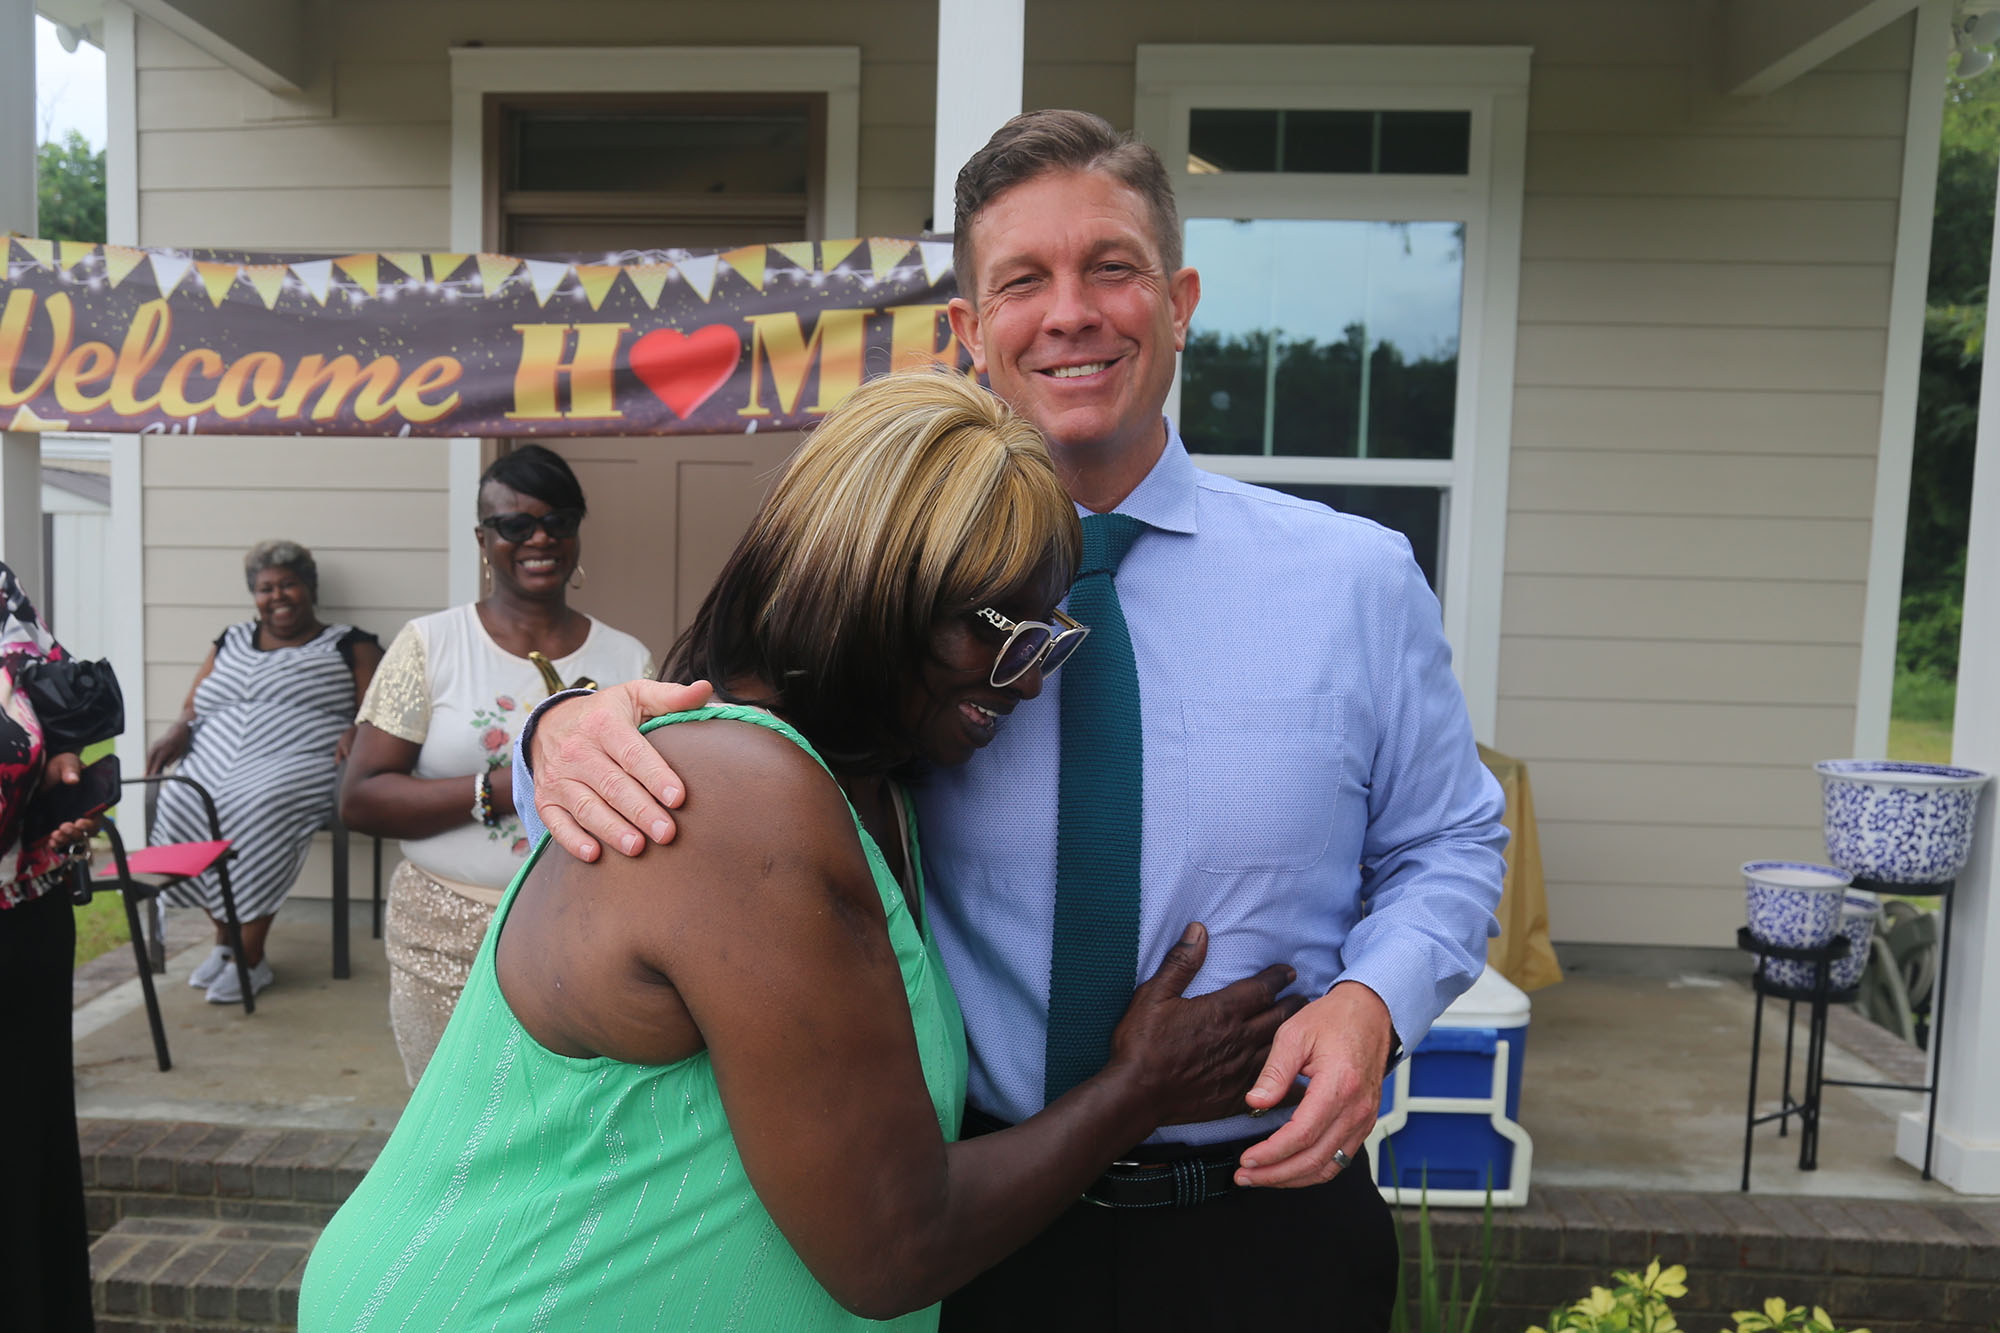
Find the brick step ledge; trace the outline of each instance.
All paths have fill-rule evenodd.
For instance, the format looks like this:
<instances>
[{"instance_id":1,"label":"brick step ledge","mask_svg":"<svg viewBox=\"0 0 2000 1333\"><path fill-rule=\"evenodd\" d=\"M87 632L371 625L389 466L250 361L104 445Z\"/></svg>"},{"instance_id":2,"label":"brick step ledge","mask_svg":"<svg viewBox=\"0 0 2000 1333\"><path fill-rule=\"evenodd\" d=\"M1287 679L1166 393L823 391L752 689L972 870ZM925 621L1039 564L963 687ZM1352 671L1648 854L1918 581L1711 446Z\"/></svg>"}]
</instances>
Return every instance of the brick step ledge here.
<instances>
[{"instance_id":1,"label":"brick step ledge","mask_svg":"<svg viewBox=\"0 0 2000 1333\"><path fill-rule=\"evenodd\" d=\"M82 1119L79 1125L89 1233L94 1237L110 1233L124 1218L171 1217L322 1226L365 1176L387 1139L386 1132L288 1129L184 1122Z\"/></svg>"},{"instance_id":2,"label":"brick step ledge","mask_svg":"<svg viewBox=\"0 0 2000 1333\"><path fill-rule=\"evenodd\" d=\"M121 1220L91 1245L93 1299L98 1333L244 1333L248 1330L291 1330L296 1325L301 1274L320 1227L187 1218L129 1217Z\"/></svg>"}]
</instances>

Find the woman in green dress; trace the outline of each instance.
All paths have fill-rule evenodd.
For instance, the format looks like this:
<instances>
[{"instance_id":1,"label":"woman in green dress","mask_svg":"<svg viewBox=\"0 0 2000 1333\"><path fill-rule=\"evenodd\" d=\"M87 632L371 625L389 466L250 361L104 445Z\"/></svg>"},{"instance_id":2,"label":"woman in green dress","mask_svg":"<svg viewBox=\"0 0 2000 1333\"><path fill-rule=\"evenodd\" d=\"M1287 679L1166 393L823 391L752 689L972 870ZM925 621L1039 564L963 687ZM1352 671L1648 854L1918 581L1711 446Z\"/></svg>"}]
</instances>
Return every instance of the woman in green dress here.
<instances>
[{"instance_id":1,"label":"woman in green dress","mask_svg":"<svg viewBox=\"0 0 2000 1333\"><path fill-rule=\"evenodd\" d=\"M928 765L966 762L1088 632L1055 611L1080 557L1080 526L1036 430L964 377L911 372L864 385L807 440L740 543L663 674L717 682L717 703L656 720L647 732L691 791L672 844L585 865L542 845L510 887L435 1056L380 1159L322 1236L303 1279L300 1328L840 1329L880 1319L930 1329L941 1297L1030 1238L1124 1152L1158 1127L1239 1110L1276 1028L1298 1002L1276 1000L1292 973L1279 965L1198 1000L1180 998L1205 950L1194 926L1126 1010L1106 1069L1018 1127L956 1143L967 1069L962 1025L925 916L917 835L901 786Z\"/></svg>"}]
</instances>

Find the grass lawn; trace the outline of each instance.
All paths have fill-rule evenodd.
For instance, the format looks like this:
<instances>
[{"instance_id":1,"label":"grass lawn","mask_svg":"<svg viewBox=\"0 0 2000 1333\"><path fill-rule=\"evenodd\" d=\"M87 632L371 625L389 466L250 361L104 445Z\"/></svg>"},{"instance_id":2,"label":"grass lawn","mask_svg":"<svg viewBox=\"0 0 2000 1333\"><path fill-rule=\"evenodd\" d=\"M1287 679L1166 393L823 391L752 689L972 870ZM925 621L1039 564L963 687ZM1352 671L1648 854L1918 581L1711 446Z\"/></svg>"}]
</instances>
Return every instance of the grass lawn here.
<instances>
[{"instance_id":1,"label":"grass lawn","mask_svg":"<svg viewBox=\"0 0 2000 1333\"><path fill-rule=\"evenodd\" d=\"M1953 726L1950 720L1941 721L1891 717L1887 757L1900 760L1941 764L1949 764L1951 759Z\"/></svg>"},{"instance_id":2,"label":"grass lawn","mask_svg":"<svg viewBox=\"0 0 2000 1333\"><path fill-rule=\"evenodd\" d=\"M116 891L95 893L89 904L76 909L77 944L74 962L81 964L104 953L129 943L130 934L120 895Z\"/></svg>"}]
</instances>

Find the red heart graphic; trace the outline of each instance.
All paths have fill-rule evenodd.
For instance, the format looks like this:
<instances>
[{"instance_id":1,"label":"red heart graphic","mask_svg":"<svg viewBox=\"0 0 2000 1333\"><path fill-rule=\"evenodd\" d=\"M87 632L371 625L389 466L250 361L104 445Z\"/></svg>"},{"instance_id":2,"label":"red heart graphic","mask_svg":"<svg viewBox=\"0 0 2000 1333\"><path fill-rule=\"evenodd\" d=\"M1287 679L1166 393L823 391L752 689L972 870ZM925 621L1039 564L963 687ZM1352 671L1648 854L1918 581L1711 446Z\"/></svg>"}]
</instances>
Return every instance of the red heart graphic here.
<instances>
[{"instance_id":1,"label":"red heart graphic","mask_svg":"<svg viewBox=\"0 0 2000 1333\"><path fill-rule=\"evenodd\" d=\"M652 393L684 420L731 378L743 350L739 334L729 325L711 324L686 334L674 329L658 328L634 341L628 357L630 367Z\"/></svg>"}]
</instances>

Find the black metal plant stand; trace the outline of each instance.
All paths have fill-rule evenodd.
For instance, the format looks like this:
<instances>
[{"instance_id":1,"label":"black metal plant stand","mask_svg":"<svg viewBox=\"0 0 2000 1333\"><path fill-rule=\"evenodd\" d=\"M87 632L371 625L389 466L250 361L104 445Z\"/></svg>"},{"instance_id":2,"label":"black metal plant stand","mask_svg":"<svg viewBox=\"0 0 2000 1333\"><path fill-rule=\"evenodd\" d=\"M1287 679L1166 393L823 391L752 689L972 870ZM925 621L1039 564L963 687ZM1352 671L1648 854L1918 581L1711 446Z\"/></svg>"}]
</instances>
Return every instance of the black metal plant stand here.
<instances>
[{"instance_id":1,"label":"black metal plant stand","mask_svg":"<svg viewBox=\"0 0 2000 1333\"><path fill-rule=\"evenodd\" d=\"M1918 1092L1927 1096L1927 1117L1922 1179L1928 1182L1932 1177L1938 1088L1941 1082L1943 1049L1941 1042L1944 1024L1946 992L1951 952L1951 927L1950 894L1956 880L1924 884L1897 884L1862 878L1853 880L1852 888L1879 894L1939 897L1942 922L1937 980L1930 1001L1927 1047L1929 1055L1929 1082L1917 1085L1853 1080L1823 1079L1822 1085Z\"/></svg>"},{"instance_id":2,"label":"black metal plant stand","mask_svg":"<svg viewBox=\"0 0 2000 1333\"><path fill-rule=\"evenodd\" d=\"M1942 1078L1942 1034L1950 952L1949 893L1955 881L1910 886L1857 877L1850 887L1879 894L1940 897L1943 917L1938 977L1930 1005L1930 1081L1922 1085L1827 1078L1823 1070L1829 1005L1854 1000L1859 987L1834 992L1830 985L1832 963L1849 952L1849 941L1839 934L1828 945L1810 949L1785 948L1758 940L1746 927L1738 928L1737 947L1759 956L1752 986L1756 995L1741 1190L1748 1192L1754 1129L1775 1119L1784 1138L1791 1116L1800 1118L1800 1170L1816 1170L1822 1089L1835 1086L1925 1093L1929 1101L1922 1179L1931 1180L1937 1106L1936 1092ZM1757 1115L1756 1092L1760 1058L1763 1003L1766 996L1785 1000L1788 1006L1785 1055L1779 1110ZM1801 1002L1810 1007L1802 1096L1795 1102L1790 1091L1796 1011ZM1766 979L1766 962L1773 957L1812 964L1814 984L1805 988L1783 987Z\"/></svg>"},{"instance_id":3,"label":"black metal plant stand","mask_svg":"<svg viewBox=\"0 0 2000 1333\"><path fill-rule=\"evenodd\" d=\"M1853 998L1859 987L1835 993L1830 985L1832 962L1848 953L1849 941L1841 934L1826 945L1812 948L1791 948L1768 943L1753 936L1746 925L1738 930L1737 947L1758 956L1758 964L1752 979L1755 1003L1741 1189L1748 1192L1755 1127L1777 1121L1781 1138L1787 1134L1791 1117L1800 1118L1799 1170L1816 1170L1828 1004ZM1779 1109L1760 1115L1756 1111L1763 1008L1766 995L1787 1001L1787 1029ZM1797 1007L1802 1001L1810 1007L1802 1096L1795 1102L1791 1089ZM1814 984L1806 988L1785 987L1767 979L1767 962L1774 958L1811 964Z\"/></svg>"}]
</instances>

